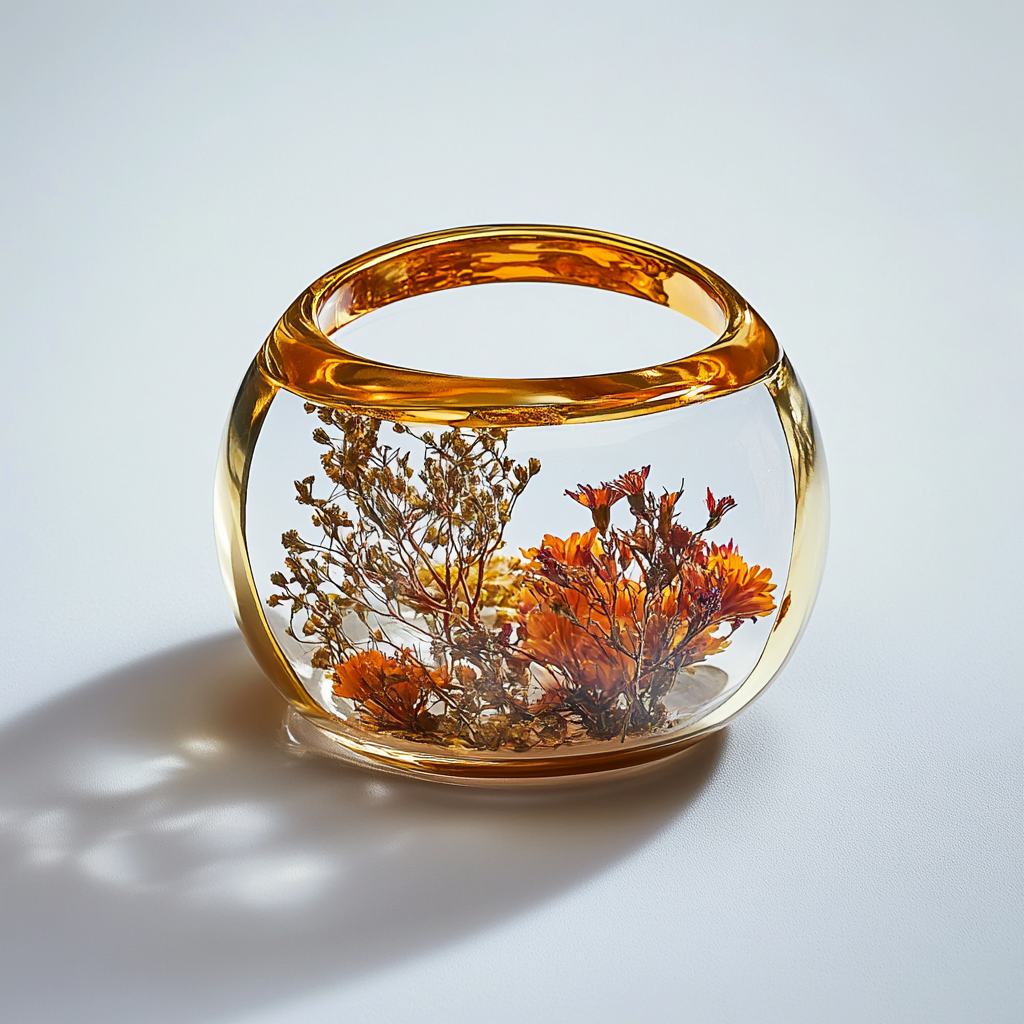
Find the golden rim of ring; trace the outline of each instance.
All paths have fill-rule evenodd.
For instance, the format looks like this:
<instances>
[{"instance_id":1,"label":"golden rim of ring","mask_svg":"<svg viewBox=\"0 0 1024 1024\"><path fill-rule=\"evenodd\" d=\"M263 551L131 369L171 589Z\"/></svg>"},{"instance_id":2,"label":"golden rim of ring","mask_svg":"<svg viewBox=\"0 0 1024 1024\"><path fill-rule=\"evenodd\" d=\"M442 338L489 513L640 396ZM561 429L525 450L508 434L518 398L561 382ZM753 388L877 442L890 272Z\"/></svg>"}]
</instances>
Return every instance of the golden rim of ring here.
<instances>
[{"instance_id":1,"label":"golden rim of ring","mask_svg":"<svg viewBox=\"0 0 1024 1024\"><path fill-rule=\"evenodd\" d=\"M521 426L610 419L644 414L720 397L769 379L778 369L783 354L770 328L727 282L702 265L651 243L588 229L540 225L494 225L436 231L389 244L352 259L322 276L301 294L280 319L262 349L258 365L269 381L313 402L370 409L380 418L465 426ZM336 333L359 317L402 299L458 287L500 282L548 282L598 288L653 301L689 317L712 331L716 339L700 351L665 363L621 372L576 377L508 379L455 376L393 366L348 351L335 343Z\"/></svg>"}]
</instances>

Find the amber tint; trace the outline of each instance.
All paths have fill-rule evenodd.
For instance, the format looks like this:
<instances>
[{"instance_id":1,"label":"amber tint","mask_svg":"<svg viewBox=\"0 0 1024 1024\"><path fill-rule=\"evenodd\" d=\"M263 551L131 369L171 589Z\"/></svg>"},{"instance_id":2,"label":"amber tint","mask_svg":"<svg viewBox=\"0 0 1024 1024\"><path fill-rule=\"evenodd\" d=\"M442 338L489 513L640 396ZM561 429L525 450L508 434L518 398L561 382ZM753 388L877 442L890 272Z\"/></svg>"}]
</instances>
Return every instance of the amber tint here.
<instances>
[{"instance_id":1,"label":"amber tint","mask_svg":"<svg viewBox=\"0 0 1024 1024\"><path fill-rule=\"evenodd\" d=\"M268 379L312 401L357 406L390 419L468 426L549 424L636 415L714 398L765 379L778 366L780 351L772 332L727 283L703 266L655 246L580 229L531 226L471 228L423 236L375 251L340 266L314 283L287 311L265 344L259 364ZM458 287L513 281L549 282L599 288L646 299L683 313L712 330L719 339L698 353L663 364L617 373L578 377L517 379L468 378L387 366L344 350L330 337L357 318L400 299Z\"/></svg>"}]
</instances>

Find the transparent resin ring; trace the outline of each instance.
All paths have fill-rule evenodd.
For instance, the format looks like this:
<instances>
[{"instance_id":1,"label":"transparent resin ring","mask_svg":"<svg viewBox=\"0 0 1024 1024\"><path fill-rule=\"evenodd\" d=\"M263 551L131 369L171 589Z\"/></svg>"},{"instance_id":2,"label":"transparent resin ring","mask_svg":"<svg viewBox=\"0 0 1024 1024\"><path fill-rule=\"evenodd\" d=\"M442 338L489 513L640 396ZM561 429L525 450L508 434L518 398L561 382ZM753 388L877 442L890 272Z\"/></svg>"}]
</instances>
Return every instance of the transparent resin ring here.
<instances>
[{"instance_id":1,"label":"transparent resin ring","mask_svg":"<svg viewBox=\"0 0 1024 1024\"><path fill-rule=\"evenodd\" d=\"M827 544L827 475L810 407L792 366L766 324L724 280L690 259L648 243L586 229L515 224L441 231L384 246L339 266L319 279L289 307L255 358L235 398L218 467L215 522L222 568L241 630L261 667L290 701L286 733L298 747L446 782L497 785L622 773L676 754L729 722L775 678L799 638L816 596ZM648 300L685 315L712 332L706 348L660 365L589 376L510 379L446 375L379 363L340 347L345 326L398 300L468 285L539 281L585 286Z\"/></svg>"}]
</instances>

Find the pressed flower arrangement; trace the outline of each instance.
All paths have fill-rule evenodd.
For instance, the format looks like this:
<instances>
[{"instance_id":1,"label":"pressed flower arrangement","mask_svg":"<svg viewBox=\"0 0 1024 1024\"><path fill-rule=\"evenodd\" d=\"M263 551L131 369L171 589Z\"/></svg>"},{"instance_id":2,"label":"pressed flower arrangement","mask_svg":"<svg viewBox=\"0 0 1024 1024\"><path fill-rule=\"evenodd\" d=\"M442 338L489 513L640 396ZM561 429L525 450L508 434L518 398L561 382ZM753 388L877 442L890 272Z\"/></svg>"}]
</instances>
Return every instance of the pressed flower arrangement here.
<instances>
[{"instance_id":1,"label":"pressed flower arrangement","mask_svg":"<svg viewBox=\"0 0 1024 1024\"><path fill-rule=\"evenodd\" d=\"M737 502L706 493L707 521L695 532L680 523L676 509L684 487L658 494L648 488L649 465L597 486L580 485L564 494L589 510L592 526L563 538L546 534L536 547L510 553L503 539L518 500L542 467L538 458L522 464L507 456L507 429L433 431L391 426L406 446L384 443L380 419L308 403L305 408L324 423L312 432L330 488L318 497L315 475L295 481L297 501L311 509L312 534L284 533L284 570L273 573L267 605L289 609L288 636L308 647L311 666L326 671L342 710L353 708L362 728L454 748L526 750L592 741L614 741L656 733L670 721L664 698L693 679L685 670L723 651L743 623L774 612L772 570L746 564L731 540L721 545L707 538ZM628 509L625 525L612 524L614 506Z\"/></svg>"}]
</instances>

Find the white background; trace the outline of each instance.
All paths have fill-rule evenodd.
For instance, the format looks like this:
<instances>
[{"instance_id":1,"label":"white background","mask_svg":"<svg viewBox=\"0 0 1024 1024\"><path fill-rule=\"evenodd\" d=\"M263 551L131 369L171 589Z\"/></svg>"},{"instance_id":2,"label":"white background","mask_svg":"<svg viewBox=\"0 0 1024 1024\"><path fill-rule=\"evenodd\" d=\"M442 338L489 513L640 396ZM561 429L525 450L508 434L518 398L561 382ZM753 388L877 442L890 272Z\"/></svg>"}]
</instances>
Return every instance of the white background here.
<instances>
[{"instance_id":1,"label":"white background","mask_svg":"<svg viewBox=\"0 0 1024 1024\"><path fill-rule=\"evenodd\" d=\"M0 683L0 1017L17 1022L409 1021L1016 1022L1024 1017L1021 964L1021 160L1019 3L16 4L0 13L2 212L2 679ZM500 799L290 760L272 746L281 707L236 637L216 565L210 522L211 479L219 432L242 371L279 314L308 282L341 260L390 239L449 225L523 220L581 224L648 238L701 260L735 284L771 323L802 374L820 420L832 474L833 536L821 598L801 647L773 688L717 741L646 788L565 797Z\"/></svg>"}]
</instances>

